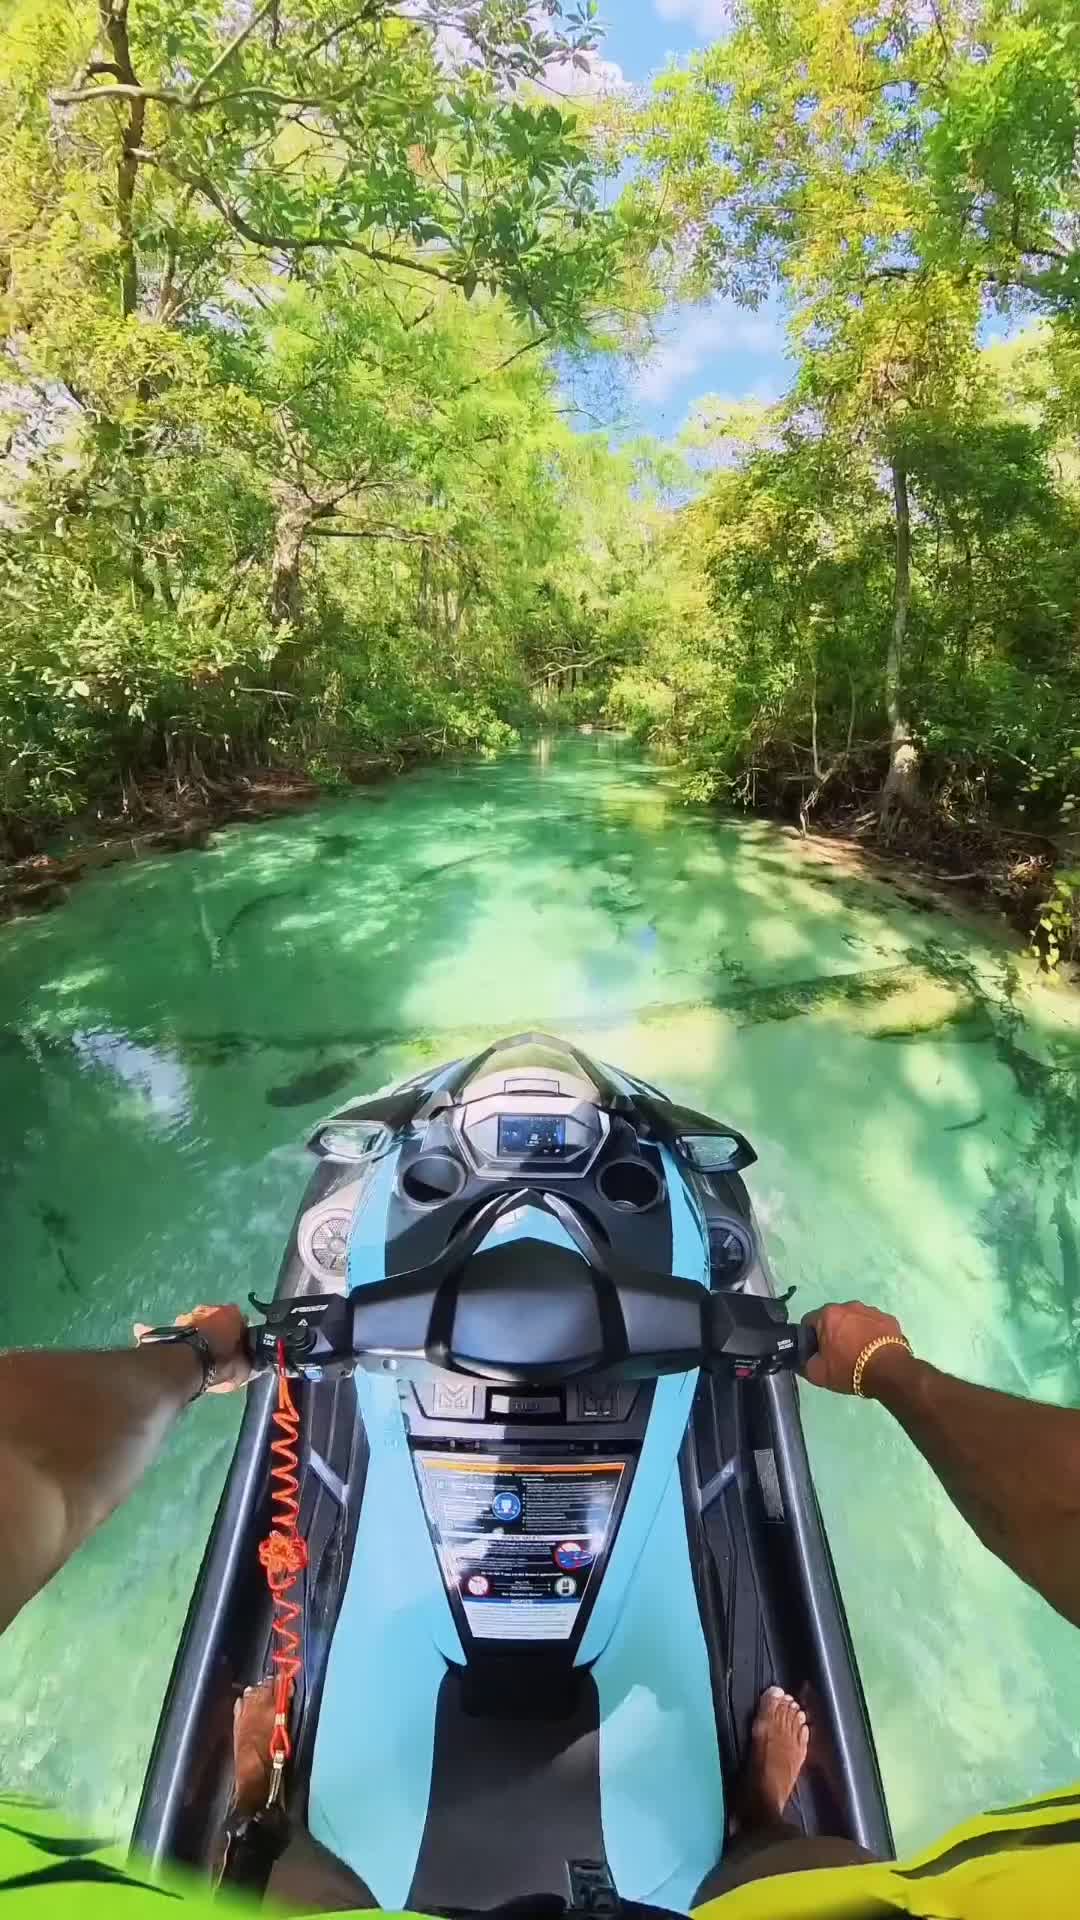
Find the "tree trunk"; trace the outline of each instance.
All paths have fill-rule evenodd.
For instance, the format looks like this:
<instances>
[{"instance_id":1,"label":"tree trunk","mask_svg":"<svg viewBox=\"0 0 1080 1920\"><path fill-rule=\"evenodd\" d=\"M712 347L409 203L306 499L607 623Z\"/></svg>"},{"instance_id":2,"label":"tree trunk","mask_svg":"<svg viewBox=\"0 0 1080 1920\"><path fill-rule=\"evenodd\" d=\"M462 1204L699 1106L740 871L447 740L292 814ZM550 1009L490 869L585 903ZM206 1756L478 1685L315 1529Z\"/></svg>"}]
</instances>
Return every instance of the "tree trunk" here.
<instances>
[{"instance_id":1,"label":"tree trunk","mask_svg":"<svg viewBox=\"0 0 1080 1920\"><path fill-rule=\"evenodd\" d=\"M125 322L137 313L139 290L138 258L134 222L134 201L139 169L138 155L145 133L146 101L132 97L122 127L116 178L116 219L120 276L120 313ZM137 423L129 441L137 496L129 513L130 543L130 576L134 590L146 604L154 600L154 588L147 570L144 548L141 467L147 444L145 428ZM136 89L139 83L132 62L128 32L128 0L99 0L99 16L102 33L112 55L112 65L121 83ZM134 387L141 414L149 395L149 384L142 378Z\"/></svg>"},{"instance_id":2,"label":"tree trunk","mask_svg":"<svg viewBox=\"0 0 1080 1920\"><path fill-rule=\"evenodd\" d=\"M895 568L893 615L885 666L885 702L890 731L890 764L882 795L882 820L888 827L899 814L918 804L919 756L905 716L901 684L911 591L911 541L910 506L906 469L898 456L893 458L891 469L895 514Z\"/></svg>"},{"instance_id":3,"label":"tree trunk","mask_svg":"<svg viewBox=\"0 0 1080 1920\"><path fill-rule=\"evenodd\" d=\"M422 626L427 625L429 604L431 576L431 550L426 544L420 551L417 608L417 623Z\"/></svg>"},{"instance_id":4,"label":"tree trunk","mask_svg":"<svg viewBox=\"0 0 1080 1920\"><path fill-rule=\"evenodd\" d=\"M451 632L451 638L457 639L462 629L466 611L471 595L471 585L467 581L462 587L458 595Z\"/></svg>"},{"instance_id":5,"label":"tree trunk","mask_svg":"<svg viewBox=\"0 0 1080 1920\"><path fill-rule=\"evenodd\" d=\"M119 244L121 312L126 320L136 312L138 300L138 268L133 219L133 204L139 165L137 155L142 145L145 130L146 104L144 99L132 96L121 138L121 150L117 168L117 224ZM113 66L119 81L136 89L139 83L132 63L128 33L128 0L99 0L99 13L102 31L111 52Z\"/></svg>"},{"instance_id":6,"label":"tree trunk","mask_svg":"<svg viewBox=\"0 0 1080 1920\"><path fill-rule=\"evenodd\" d=\"M962 538L964 593L964 608L962 621L958 629L955 668L955 678L958 683L966 675L971 634L974 623L974 581L973 560L970 536L965 534Z\"/></svg>"},{"instance_id":7,"label":"tree trunk","mask_svg":"<svg viewBox=\"0 0 1080 1920\"><path fill-rule=\"evenodd\" d=\"M287 624L299 628L302 616L301 556L311 517L310 509L297 507L293 502L279 509L275 530L268 609L271 625L276 628Z\"/></svg>"}]
</instances>

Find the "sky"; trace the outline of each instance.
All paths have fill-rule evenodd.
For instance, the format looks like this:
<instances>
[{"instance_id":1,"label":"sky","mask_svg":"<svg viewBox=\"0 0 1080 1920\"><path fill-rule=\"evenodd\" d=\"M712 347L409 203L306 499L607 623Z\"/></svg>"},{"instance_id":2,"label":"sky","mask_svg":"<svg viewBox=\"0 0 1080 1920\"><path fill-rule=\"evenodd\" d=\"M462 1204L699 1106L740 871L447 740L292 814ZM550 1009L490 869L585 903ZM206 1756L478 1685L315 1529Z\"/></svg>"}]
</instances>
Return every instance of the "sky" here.
<instances>
[{"instance_id":1,"label":"sky","mask_svg":"<svg viewBox=\"0 0 1080 1920\"><path fill-rule=\"evenodd\" d=\"M783 325L774 307L752 312L719 298L705 306L669 310L660 323L658 348L631 383L623 402L631 417L619 424L666 438L677 433L698 401L708 394L731 400L775 400L790 382L791 368L785 359ZM727 0L606 0L601 13L607 29L601 53L613 69L604 76L611 83L641 84L673 58L679 59L722 36L728 15Z\"/></svg>"}]
</instances>

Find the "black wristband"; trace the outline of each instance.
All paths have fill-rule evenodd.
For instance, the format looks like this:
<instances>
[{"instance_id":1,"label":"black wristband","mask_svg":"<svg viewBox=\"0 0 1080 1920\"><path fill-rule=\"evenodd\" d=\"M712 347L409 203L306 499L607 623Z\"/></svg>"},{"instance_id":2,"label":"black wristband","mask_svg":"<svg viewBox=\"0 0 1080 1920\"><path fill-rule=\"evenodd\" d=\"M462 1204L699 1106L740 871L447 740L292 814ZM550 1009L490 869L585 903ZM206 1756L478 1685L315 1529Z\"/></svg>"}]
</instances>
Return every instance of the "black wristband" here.
<instances>
[{"instance_id":1,"label":"black wristband","mask_svg":"<svg viewBox=\"0 0 1080 1920\"><path fill-rule=\"evenodd\" d=\"M207 1340L198 1328L193 1326L173 1326L169 1327L146 1328L139 1338L138 1345L169 1344L186 1344L198 1355L202 1369L202 1380L195 1392L189 1397L192 1401L202 1396L215 1384L217 1376L217 1363Z\"/></svg>"}]
</instances>

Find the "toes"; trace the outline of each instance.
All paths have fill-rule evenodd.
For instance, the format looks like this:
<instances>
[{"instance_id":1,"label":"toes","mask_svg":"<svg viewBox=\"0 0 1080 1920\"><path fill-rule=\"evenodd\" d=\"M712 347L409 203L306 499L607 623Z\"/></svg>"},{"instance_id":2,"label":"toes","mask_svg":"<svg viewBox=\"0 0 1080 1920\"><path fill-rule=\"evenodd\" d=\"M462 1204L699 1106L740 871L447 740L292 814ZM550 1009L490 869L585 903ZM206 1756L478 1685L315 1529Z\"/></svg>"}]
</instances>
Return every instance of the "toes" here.
<instances>
[{"instance_id":1,"label":"toes","mask_svg":"<svg viewBox=\"0 0 1080 1920\"><path fill-rule=\"evenodd\" d=\"M792 1713L800 1713L801 1709L797 1700L779 1686L772 1686L763 1693L761 1703L769 1712L771 1717L784 1717Z\"/></svg>"},{"instance_id":2,"label":"toes","mask_svg":"<svg viewBox=\"0 0 1080 1920\"><path fill-rule=\"evenodd\" d=\"M773 1726L801 1742L804 1736L808 1739L809 1733L806 1713L796 1698L777 1685L773 1685L766 1689L760 1698L756 1722L764 1731Z\"/></svg>"}]
</instances>

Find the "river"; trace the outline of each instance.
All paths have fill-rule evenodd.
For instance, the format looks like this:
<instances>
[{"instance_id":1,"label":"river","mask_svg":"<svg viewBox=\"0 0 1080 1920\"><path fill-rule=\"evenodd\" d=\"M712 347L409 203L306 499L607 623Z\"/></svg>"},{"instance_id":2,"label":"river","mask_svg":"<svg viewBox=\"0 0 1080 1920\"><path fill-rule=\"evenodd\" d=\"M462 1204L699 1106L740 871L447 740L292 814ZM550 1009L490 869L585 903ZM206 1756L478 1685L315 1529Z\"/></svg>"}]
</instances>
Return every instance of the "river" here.
<instances>
[{"instance_id":1,"label":"river","mask_svg":"<svg viewBox=\"0 0 1080 1920\"><path fill-rule=\"evenodd\" d=\"M986 928L941 916L758 821L684 810L668 774L616 738L570 736L487 762L426 770L277 823L220 833L209 850L131 865L86 880L57 914L0 929L0 1148L5 1268L0 1344L100 1344L127 1340L132 1319L163 1320L185 1305L269 1288L306 1173L302 1142L312 1123L339 1100L529 1025L554 1029L746 1130L761 1156L749 1179L778 1275L797 1286L796 1309L858 1295L900 1314L918 1351L970 1378L1047 1398L1080 1401L1080 996L1043 982ZM916 1845L965 1812L1043 1792L1080 1776L1080 1644L1072 1631L977 1544L898 1429L880 1409L805 1390L804 1421L873 1718L898 1843ZM232 1445L237 1404L217 1399L187 1415L136 1496L24 1612L0 1645L0 1743L5 1781L121 1828L130 1820L182 1617Z\"/></svg>"}]
</instances>

